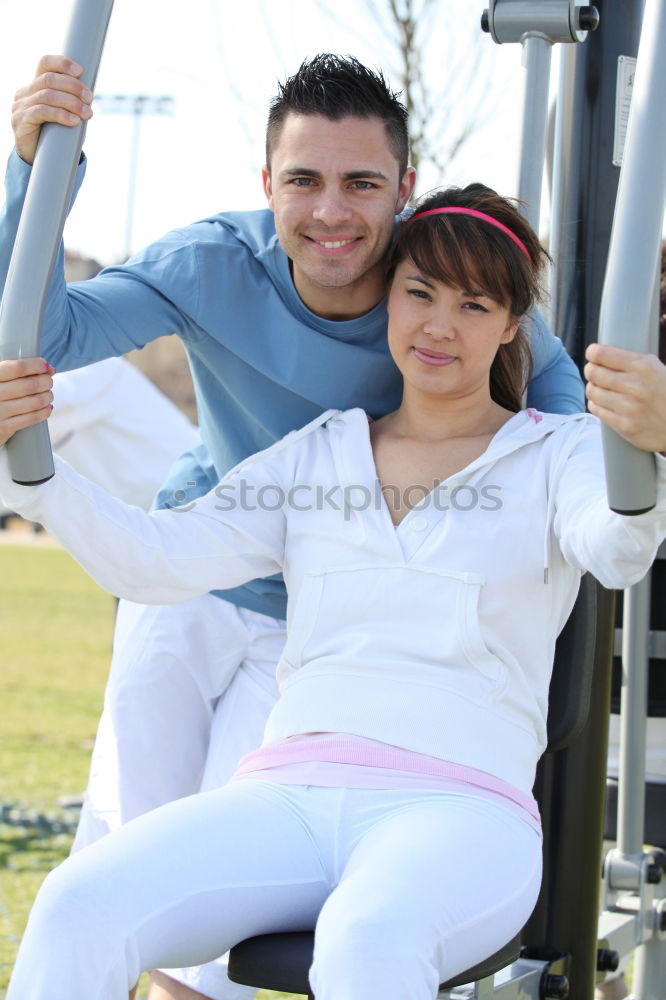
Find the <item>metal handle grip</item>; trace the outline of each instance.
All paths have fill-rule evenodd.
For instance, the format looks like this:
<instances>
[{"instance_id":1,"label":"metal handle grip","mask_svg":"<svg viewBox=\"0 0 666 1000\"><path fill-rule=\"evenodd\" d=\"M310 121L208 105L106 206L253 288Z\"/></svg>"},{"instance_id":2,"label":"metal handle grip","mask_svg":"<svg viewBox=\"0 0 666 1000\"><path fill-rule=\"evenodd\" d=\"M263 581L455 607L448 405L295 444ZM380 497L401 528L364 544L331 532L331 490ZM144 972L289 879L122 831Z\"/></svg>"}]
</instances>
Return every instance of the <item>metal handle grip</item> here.
<instances>
[{"instance_id":1,"label":"metal handle grip","mask_svg":"<svg viewBox=\"0 0 666 1000\"><path fill-rule=\"evenodd\" d=\"M84 139L85 123L73 128L47 122L42 128L15 241L0 310L0 358L4 360L38 356L41 325L44 305L60 244ZM65 55L84 67L82 79L92 90L96 78L114 0L76 0L65 47ZM16 483L35 484L51 478L54 470L49 436L46 421L17 432L7 444L12 477Z\"/></svg>"},{"instance_id":2,"label":"metal handle grip","mask_svg":"<svg viewBox=\"0 0 666 1000\"><path fill-rule=\"evenodd\" d=\"M663 98L666 87L666 0L646 0L635 78L600 310L599 339L601 343L647 352L648 348L656 263L660 254L662 220L666 198L666 104ZM656 474L654 456L631 445L608 427L604 427L603 436L609 507L618 513L638 514L653 508L656 502Z\"/></svg>"}]
</instances>

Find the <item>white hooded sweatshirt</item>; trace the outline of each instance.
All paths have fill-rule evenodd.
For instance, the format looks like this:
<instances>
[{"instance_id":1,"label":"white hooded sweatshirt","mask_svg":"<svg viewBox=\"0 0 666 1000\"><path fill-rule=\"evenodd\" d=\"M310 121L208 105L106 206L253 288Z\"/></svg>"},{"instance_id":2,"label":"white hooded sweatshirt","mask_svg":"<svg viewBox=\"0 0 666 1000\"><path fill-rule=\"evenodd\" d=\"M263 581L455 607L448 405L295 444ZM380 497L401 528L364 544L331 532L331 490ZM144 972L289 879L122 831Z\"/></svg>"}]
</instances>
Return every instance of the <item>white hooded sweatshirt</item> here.
<instances>
[{"instance_id":1,"label":"white hooded sweatshirt","mask_svg":"<svg viewBox=\"0 0 666 1000\"><path fill-rule=\"evenodd\" d=\"M210 494L181 509L148 513L118 503L58 461L56 477L40 487L11 485L4 456L0 464L0 490L9 506L46 526L102 586L121 597L146 603L176 603L212 589L233 587L249 579L283 571L288 591L288 638L278 669L280 697L266 725L265 744L311 732L350 733L486 771L529 793L546 739L547 698L555 641L574 603L582 571L590 570L606 587L621 588L638 581L648 570L666 531L666 460L658 456L658 507L634 518L614 514L607 507L599 425L593 417L517 413L499 431L481 456L437 487L394 528L378 482L364 411L331 411L238 466Z\"/></svg>"}]
</instances>

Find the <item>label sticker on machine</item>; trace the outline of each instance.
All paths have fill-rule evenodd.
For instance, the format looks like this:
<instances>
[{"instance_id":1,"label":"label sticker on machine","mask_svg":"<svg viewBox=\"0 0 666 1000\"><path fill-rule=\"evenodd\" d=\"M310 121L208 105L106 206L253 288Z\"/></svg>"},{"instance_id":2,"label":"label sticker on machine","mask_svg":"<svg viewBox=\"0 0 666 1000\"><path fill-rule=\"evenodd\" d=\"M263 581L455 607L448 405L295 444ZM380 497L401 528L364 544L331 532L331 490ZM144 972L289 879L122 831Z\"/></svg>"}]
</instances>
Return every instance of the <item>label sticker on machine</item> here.
<instances>
[{"instance_id":1,"label":"label sticker on machine","mask_svg":"<svg viewBox=\"0 0 666 1000\"><path fill-rule=\"evenodd\" d=\"M635 72L637 60L635 58L622 55L618 57L614 129L613 153L612 162L614 166L621 166L623 155Z\"/></svg>"}]
</instances>

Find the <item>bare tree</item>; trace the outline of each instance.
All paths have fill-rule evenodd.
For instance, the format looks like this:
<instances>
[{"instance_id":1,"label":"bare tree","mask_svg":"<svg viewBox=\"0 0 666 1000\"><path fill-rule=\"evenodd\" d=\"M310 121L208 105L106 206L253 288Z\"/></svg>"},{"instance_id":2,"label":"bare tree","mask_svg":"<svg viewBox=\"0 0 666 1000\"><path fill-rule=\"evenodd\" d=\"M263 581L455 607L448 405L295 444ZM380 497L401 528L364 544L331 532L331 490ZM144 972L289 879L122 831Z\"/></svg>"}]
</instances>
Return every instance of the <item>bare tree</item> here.
<instances>
[{"instance_id":1,"label":"bare tree","mask_svg":"<svg viewBox=\"0 0 666 1000\"><path fill-rule=\"evenodd\" d=\"M480 127L495 105L491 83L494 59L493 47L480 29L481 6L466 0L464 4L450 0L366 0L366 6L391 47L389 53L383 55L382 63L399 86L410 117L411 162L416 168L432 167L440 181L471 135Z\"/></svg>"},{"instance_id":2,"label":"bare tree","mask_svg":"<svg viewBox=\"0 0 666 1000\"><path fill-rule=\"evenodd\" d=\"M363 38L363 61L381 67L395 89L400 90L410 115L411 163L419 169L419 192L447 181L456 182L455 163L471 136L496 112L503 87L497 76L496 45L480 29L480 15L487 0L396 0L313 0L303 3L297 6L298 17L307 16L309 6L316 7L324 22L335 28L335 37L348 36L354 55L354 38ZM244 132L248 148L260 149L258 138L265 113L250 96L242 76L235 80L229 68L227 54L230 40L225 28L225 6L217 0L207 0L219 54L220 92L234 96L239 128ZM279 6L267 0L258 0L257 29L267 36L276 61L282 68L282 79L298 64L287 59L273 22L280 14L282 27L290 5ZM302 51L297 58L302 59L308 54Z\"/></svg>"}]
</instances>

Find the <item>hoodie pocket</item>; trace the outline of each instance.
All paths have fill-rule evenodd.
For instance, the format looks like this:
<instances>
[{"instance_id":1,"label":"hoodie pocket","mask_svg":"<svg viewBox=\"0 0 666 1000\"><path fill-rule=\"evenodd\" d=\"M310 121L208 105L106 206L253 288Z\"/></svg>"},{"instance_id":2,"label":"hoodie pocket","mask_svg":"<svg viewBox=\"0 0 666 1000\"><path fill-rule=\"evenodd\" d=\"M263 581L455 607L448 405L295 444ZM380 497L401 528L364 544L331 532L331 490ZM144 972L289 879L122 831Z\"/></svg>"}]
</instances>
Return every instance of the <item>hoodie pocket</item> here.
<instances>
[{"instance_id":1,"label":"hoodie pocket","mask_svg":"<svg viewBox=\"0 0 666 1000\"><path fill-rule=\"evenodd\" d=\"M319 611L324 581L324 574L316 573L305 576L294 600L290 594L289 599L287 618L287 637L280 661L280 667L292 671L297 670L301 667L303 650L319 620Z\"/></svg>"},{"instance_id":2,"label":"hoodie pocket","mask_svg":"<svg viewBox=\"0 0 666 1000\"><path fill-rule=\"evenodd\" d=\"M419 683L450 686L475 698L491 701L503 686L505 669L501 661L490 652L484 640L479 619L479 602L483 581L478 575L395 565L373 566L360 564L311 574L305 577L296 598L283 657L284 665L294 671L310 666L320 669L359 669L364 673L389 674Z\"/></svg>"}]
</instances>

